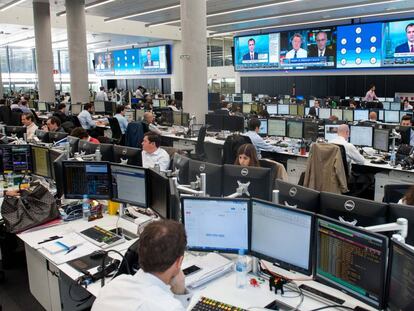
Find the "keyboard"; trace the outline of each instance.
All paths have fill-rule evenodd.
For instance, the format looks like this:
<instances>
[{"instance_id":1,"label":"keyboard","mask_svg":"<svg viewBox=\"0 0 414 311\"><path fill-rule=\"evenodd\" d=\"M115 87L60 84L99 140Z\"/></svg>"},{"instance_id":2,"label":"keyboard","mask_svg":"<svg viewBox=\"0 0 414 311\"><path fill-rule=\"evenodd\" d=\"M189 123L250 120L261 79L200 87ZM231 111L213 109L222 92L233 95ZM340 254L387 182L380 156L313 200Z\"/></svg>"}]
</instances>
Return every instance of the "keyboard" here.
<instances>
[{"instance_id":1,"label":"keyboard","mask_svg":"<svg viewBox=\"0 0 414 311\"><path fill-rule=\"evenodd\" d=\"M237 307L212 299L205 297L201 297L199 301L197 303L191 310L196 311L219 311L223 310L230 311L246 311L248 310Z\"/></svg>"},{"instance_id":2,"label":"keyboard","mask_svg":"<svg viewBox=\"0 0 414 311\"><path fill-rule=\"evenodd\" d=\"M110 231L104 229L98 226L94 226L94 227L89 228L80 232L83 237L92 243L100 247L104 248L111 247L118 244L122 243L126 240L124 238Z\"/></svg>"}]
</instances>

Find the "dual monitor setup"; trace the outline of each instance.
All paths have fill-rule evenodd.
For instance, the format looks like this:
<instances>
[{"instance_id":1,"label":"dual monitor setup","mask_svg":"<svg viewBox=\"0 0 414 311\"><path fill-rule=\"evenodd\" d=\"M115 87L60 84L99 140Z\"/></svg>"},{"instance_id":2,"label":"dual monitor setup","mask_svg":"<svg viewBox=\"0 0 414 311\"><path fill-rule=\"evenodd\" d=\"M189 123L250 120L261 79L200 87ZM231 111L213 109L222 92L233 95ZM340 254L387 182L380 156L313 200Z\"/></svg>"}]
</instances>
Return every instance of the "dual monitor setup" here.
<instances>
[{"instance_id":1,"label":"dual monitor setup","mask_svg":"<svg viewBox=\"0 0 414 311\"><path fill-rule=\"evenodd\" d=\"M186 230L189 250L236 252L240 249L247 250L251 255L270 262L283 268L314 276L315 280L337 288L376 308L382 308L387 304L390 310L405 310L414 292L410 272L414 266L414 251L404 245L395 242L391 243L391 256L388 255L389 243L388 237L309 212L275 204L257 199L192 198L182 198L182 218ZM388 273L387 278L387 264L389 260Z\"/></svg>"}]
</instances>

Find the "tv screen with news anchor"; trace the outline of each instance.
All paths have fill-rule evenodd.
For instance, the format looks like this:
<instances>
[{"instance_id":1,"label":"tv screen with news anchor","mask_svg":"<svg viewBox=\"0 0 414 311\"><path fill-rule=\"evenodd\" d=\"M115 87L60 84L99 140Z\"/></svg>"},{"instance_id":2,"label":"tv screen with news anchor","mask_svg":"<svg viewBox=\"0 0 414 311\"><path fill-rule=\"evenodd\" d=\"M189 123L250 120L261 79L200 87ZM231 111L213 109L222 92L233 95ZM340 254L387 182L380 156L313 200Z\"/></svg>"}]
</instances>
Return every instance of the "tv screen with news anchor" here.
<instances>
[{"instance_id":1,"label":"tv screen with news anchor","mask_svg":"<svg viewBox=\"0 0 414 311\"><path fill-rule=\"evenodd\" d=\"M383 22L383 36L382 49L383 53L382 58L382 66L386 67L403 66L414 66L414 19L412 20L390 22Z\"/></svg>"},{"instance_id":2,"label":"tv screen with news anchor","mask_svg":"<svg viewBox=\"0 0 414 311\"><path fill-rule=\"evenodd\" d=\"M94 56L94 69L96 74L99 75L113 75L114 73L114 62L112 54L112 52L101 52L99 53L95 53Z\"/></svg>"}]
</instances>

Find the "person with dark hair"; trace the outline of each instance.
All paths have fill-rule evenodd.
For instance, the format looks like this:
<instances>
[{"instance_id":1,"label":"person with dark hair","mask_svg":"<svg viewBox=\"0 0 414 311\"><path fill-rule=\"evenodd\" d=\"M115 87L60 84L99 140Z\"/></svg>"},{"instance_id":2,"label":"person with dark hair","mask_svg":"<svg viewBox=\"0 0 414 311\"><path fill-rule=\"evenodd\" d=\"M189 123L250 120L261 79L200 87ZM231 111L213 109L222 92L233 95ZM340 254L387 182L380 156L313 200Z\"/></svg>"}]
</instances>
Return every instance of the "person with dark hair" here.
<instances>
[{"instance_id":1,"label":"person with dark hair","mask_svg":"<svg viewBox=\"0 0 414 311\"><path fill-rule=\"evenodd\" d=\"M118 105L116 108L116 113L114 116L118 121L119 125L121 129L122 135L123 133L124 135L128 125L128 121L125 116L125 106L123 105Z\"/></svg>"},{"instance_id":2,"label":"person with dark hair","mask_svg":"<svg viewBox=\"0 0 414 311\"><path fill-rule=\"evenodd\" d=\"M258 60L258 54L259 53L255 52L255 40L254 38L250 38L248 41L248 46L249 52L247 53L243 56L243 60Z\"/></svg>"},{"instance_id":3,"label":"person with dark hair","mask_svg":"<svg viewBox=\"0 0 414 311\"><path fill-rule=\"evenodd\" d=\"M24 113L32 113L32 112L28 106L28 102L26 98L23 98L19 103L19 109Z\"/></svg>"},{"instance_id":4,"label":"person with dark hair","mask_svg":"<svg viewBox=\"0 0 414 311\"><path fill-rule=\"evenodd\" d=\"M57 107L57 111L54 112L53 116L54 116L60 119L61 123L63 123L69 120L65 112L66 108L66 104L62 103L60 103Z\"/></svg>"},{"instance_id":5,"label":"person with dark hair","mask_svg":"<svg viewBox=\"0 0 414 311\"><path fill-rule=\"evenodd\" d=\"M33 138L38 127L34 122L34 117L32 113L31 113L26 112L21 115L21 120L22 124L26 127L26 131L27 137L28 140L33 139Z\"/></svg>"},{"instance_id":6,"label":"person with dark hair","mask_svg":"<svg viewBox=\"0 0 414 311\"><path fill-rule=\"evenodd\" d=\"M367 102L371 102L378 99L375 93L375 89L376 89L374 84L371 84L369 89L366 94L363 100L363 101Z\"/></svg>"},{"instance_id":7,"label":"person with dark hair","mask_svg":"<svg viewBox=\"0 0 414 311\"><path fill-rule=\"evenodd\" d=\"M404 197L399 200L398 204L413 205L414 205L414 186L411 186L407 191L404 196Z\"/></svg>"},{"instance_id":8,"label":"person with dark hair","mask_svg":"<svg viewBox=\"0 0 414 311\"><path fill-rule=\"evenodd\" d=\"M64 129L61 127L61 123L59 118L52 116L51 118L50 116L46 122L46 125L43 126L42 129L43 130L51 132L61 132L65 133Z\"/></svg>"},{"instance_id":9,"label":"person with dark hair","mask_svg":"<svg viewBox=\"0 0 414 311\"><path fill-rule=\"evenodd\" d=\"M404 99L403 104L403 110L406 111L411 111L413 110L413 106L410 104L408 99L406 99L408 98Z\"/></svg>"},{"instance_id":10,"label":"person with dark hair","mask_svg":"<svg viewBox=\"0 0 414 311\"><path fill-rule=\"evenodd\" d=\"M161 171L168 171L170 164L170 158L168 153L164 149L160 148L161 142L161 138L158 134L151 132L146 132L144 136L142 143L142 166L145 168L152 168L156 166L154 165L159 165Z\"/></svg>"},{"instance_id":11,"label":"person with dark hair","mask_svg":"<svg viewBox=\"0 0 414 311\"><path fill-rule=\"evenodd\" d=\"M189 304L191 295L185 287L185 277L181 268L187 243L187 238L183 225L178 222L171 220L155 221L147 225L140 236L138 252L140 269L133 275L121 275L114 279L100 290L99 294L92 307L92 311L118 310L129 311L134 311L138 310L145 311L184 311Z\"/></svg>"},{"instance_id":12,"label":"person with dark hair","mask_svg":"<svg viewBox=\"0 0 414 311\"><path fill-rule=\"evenodd\" d=\"M108 96L106 92L105 93L105 88L102 86L101 86L99 91L96 93L95 97L95 101L108 101Z\"/></svg>"},{"instance_id":13,"label":"person with dark hair","mask_svg":"<svg viewBox=\"0 0 414 311\"><path fill-rule=\"evenodd\" d=\"M404 115L401 120L400 125L403 126L412 126L412 116L410 115Z\"/></svg>"},{"instance_id":14,"label":"person with dark hair","mask_svg":"<svg viewBox=\"0 0 414 311\"><path fill-rule=\"evenodd\" d=\"M159 135L161 135L162 132L161 131L157 126L155 123L155 117L153 113L154 112L148 111L146 113L145 111L143 118L143 122L147 128L146 132L149 131L150 131Z\"/></svg>"},{"instance_id":15,"label":"person with dark hair","mask_svg":"<svg viewBox=\"0 0 414 311\"><path fill-rule=\"evenodd\" d=\"M320 108L320 101L319 99L315 99L314 102L314 106L310 107L308 114L309 117L317 119L318 118L317 114L317 110L315 110Z\"/></svg>"},{"instance_id":16,"label":"person with dark hair","mask_svg":"<svg viewBox=\"0 0 414 311\"><path fill-rule=\"evenodd\" d=\"M92 143L99 144L100 144L99 140L90 136L86 130L81 127L77 127L72 130L70 134L71 136L76 137L80 139L85 140Z\"/></svg>"},{"instance_id":17,"label":"person with dark hair","mask_svg":"<svg viewBox=\"0 0 414 311\"><path fill-rule=\"evenodd\" d=\"M96 121L96 122L92 119L92 115L91 114L93 110L93 105L92 103L88 103L84 105L84 110L77 116L81 125L84 129L89 130L96 127L97 125L101 125L103 123L100 121Z\"/></svg>"},{"instance_id":18,"label":"person with dark hair","mask_svg":"<svg viewBox=\"0 0 414 311\"><path fill-rule=\"evenodd\" d=\"M395 53L407 53L414 54L414 23L410 23L406 26L405 30L407 39L407 42L404 43L399 45L395 48Z\"/></svg>"},{"instance_id":19,"label":"person with dark hair","mask_svg":"<svg viewBox=\"0 0 414 311\"><path fill-rule=\"evenodd\" d=\"M259 119L257 118L252 118L249 120L248 127L248 132L244 134L246 136L250 138L252 143L255 147L257 152L257 155L260 160L261 157L261 150L268 151L272 151L277 152L278 148L264 141L264 139L258 134L260 127L261 123Z\"/></svg>"},{"instance_id":20,"label":"person with dark hair","mask_svg":"<svg viewBox=\"0 0 414 311\"><path fill-rule=\"evenodd\" d=\"M235 161L234 165L247 166L260 167L259 161L255 147L252 144L248 143L240 146L237 152L236 160Z\"/></svg>"},{"instance_id":21,"label":"person with dark hair","mask_svg":"<svg viewBox=\"0 0 414 311\"><path fill-rule=\"evenodd\" d=\"M147 49L146 56L147 54L147 58L145 62L144 63L144 67L150 67L154 66L154 61L150 58L152 57L151 50L149 49Z\"/></svg>"},{"instance_id":22,"label":"person with dark hair","mask_svg":"<svg viewBox=\"0 0 414 311\"><path fill-rule=\"evenodd\" d=\"M176 107L176 103L175 100L171 99L169 99L168 102L168 107L173 111L178 111L180 110Z\"/></svg>"}]
</instances>

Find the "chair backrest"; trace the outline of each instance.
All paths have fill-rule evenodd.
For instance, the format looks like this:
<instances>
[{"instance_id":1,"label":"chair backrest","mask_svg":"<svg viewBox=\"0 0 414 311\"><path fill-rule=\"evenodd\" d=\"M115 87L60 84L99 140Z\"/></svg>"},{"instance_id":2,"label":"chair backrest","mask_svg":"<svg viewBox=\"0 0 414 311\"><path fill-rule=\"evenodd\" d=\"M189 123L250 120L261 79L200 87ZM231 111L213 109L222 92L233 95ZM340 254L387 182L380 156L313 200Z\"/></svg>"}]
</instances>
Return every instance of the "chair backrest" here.
<instances>
[{"instance_id":1,"label":"chair backrest","mask_svg":"<svg viewBox=\"0 0 414 311\"><path fill-rule=\"evenodd\" d=\"M11 113L10 124L7 125L16 126L22 126L21 119L22 112L16 111L12 111Z\"/></svg>"},{"instance_id":2,"label":"chair backrest","mask_svg":"<svg viewBox=\"0 0 414 311\"><path fill-rule=\"evenodd\" d=\"M205 155L204 142L206 134L206 127L204 126L200 128L197 141L195 148L195 153L199 156L203 156Z\"/></svg>"},{"instance_id":3,"label":"chair backrest","mask_svg":"<svg viewBox=\"0 0 414 311\"><path fill-rule=\"evenodd\" d=\"M113 117L109 117L108 120L112 133L112 138L115 139L121 139L122 135L122 132L119 123L118 119Z\"/></svg>"},{"instance_id":4,"label":"chair backrest","mask_svg":"<svg viewBox=\"0 0 414 311\"><path fill-rule=\"evenodd\" d=\"M346 151L344 145L336 144L340 149L340 151L343 162L345 173L347 177L347 181L349 177L349 167L348 165Z\"/></svg>"},{"instance_id":5,"label":"chair backrest","mask_svg":"<svg viewBox=\"0 0 414 311\"><path fill-rule=\"evenodd\" d=\"M251 139L247 136L245 136L237 134L233 134L233 135L228 136L225 141L223 147L223 164L234 164L236 159L237 153L238 150L240 146L247 143L251 143Z\"/></svg>"},{"instance_id":6,"label":"chair backrest","mask_svg":"<svg viewBox=\"0 0 414 311\"><path fill-rule=\"evenodd\" d=\"M384 193L383 202L390 203L398 203L400 199L404 196L407 191L412 185L413 184L389 184L384 186Z\"/></svg>"},{"instance_id":7,"label":"chair backrest","mask_svg":"<svg viewBox=\"0 0 414 311\"><path fill-rule=\"evenodd\" d=\"M279 163L276 161L269 159L262 158L259 161L261 167L269 168L272 170L272 174L274 183L273 189L275 189L277 179L284 181L288 181L288 175L286 170L283 164Z\"/></svg>"},{"instance_id":8,"label":"chair backrest","mask_svg":"<svg viewBox=\"0 0 414 311\"><path fill-rule=\"evenodd\" d=\"M70 119L75 126L76 127L81 127L81 124L77 116L73 115L69 116L68 115L68 119Z\"/></svg>"},{"instance_id":9,"label":"chair backrest","mask_svg":"<svg viewBox=\"0 0 414 311\"><path fill-rule=\"evenodd\" d=\"M9 124L10 122L11 114L11 110L9 106L1 105L0 108L0 121L6 123L4 124Z\"/></svg>"},{"instance_id":10,"label":"chair backrest","mask_svg":"<svg viewBox=\"0 0 414 311\"><path fill-rule=\"evenodd\" d=\"M127 127L125 134L125 146L140 148L141 146L144 135L144 127L142 122L137 121L135 122L130 122Z\"/></svg>"},{"instance_id":11,"label":"chair backrest","mask_svg":"<svg viewBox=\"0 0 414 311\"><path fill-rule=\"evenodd\" d=\"M31 111L35 120L35 122L37 126L41 126L42 124L42 120L40 120L40 119L37 115L35 110L33 109L31 109Z\"/></svg>"}]
</instances>

